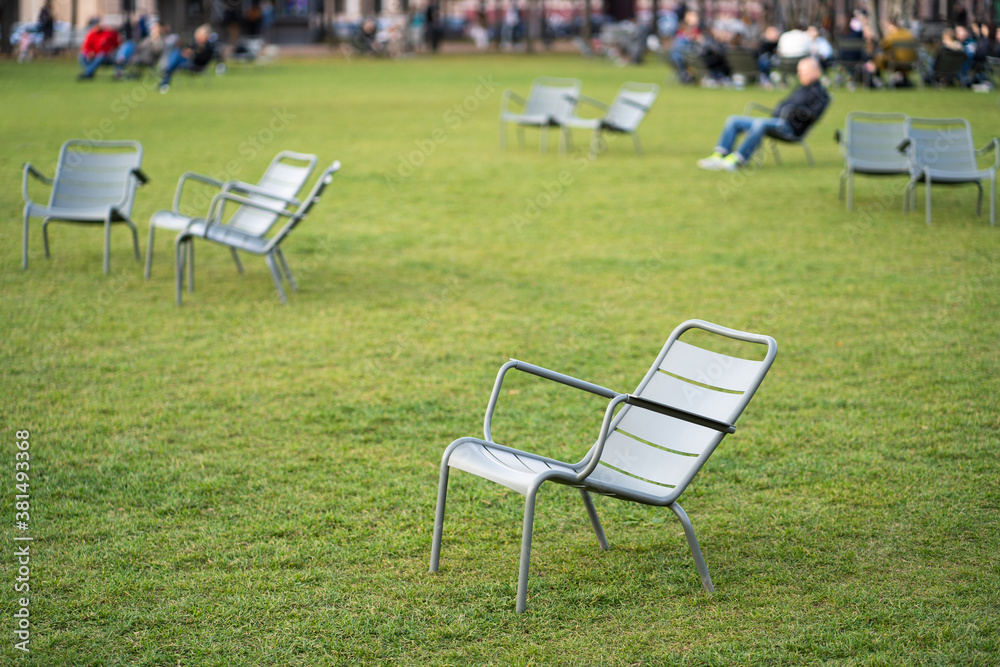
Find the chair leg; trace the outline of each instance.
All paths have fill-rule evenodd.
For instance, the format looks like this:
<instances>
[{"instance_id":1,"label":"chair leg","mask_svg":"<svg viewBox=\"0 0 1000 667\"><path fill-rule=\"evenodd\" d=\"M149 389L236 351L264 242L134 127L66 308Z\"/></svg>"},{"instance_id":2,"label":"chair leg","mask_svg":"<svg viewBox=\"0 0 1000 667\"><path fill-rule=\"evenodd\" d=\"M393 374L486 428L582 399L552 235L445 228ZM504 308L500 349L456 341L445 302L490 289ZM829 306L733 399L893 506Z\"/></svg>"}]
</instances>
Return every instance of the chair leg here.
<instances>
[{"instance_id":1,"label":"chair leg","mask_svg":"<svg viewBox=\"0 0 1000 667\"><path fill-rule=\"evenodd\" d=\"M178 306L182 305L182 296L184 279L185 263L185 239L179 236L175 243L175 274L176 302Z\"/></svg>"},{"instance_id":2,"label":"chair leg","mask_svg":"<svg viewBox=\"0 0 1000 667\"><path fill-rule=\"evenodd\" d=\"M991 227L995 225L996 209L996 174L993 172L991 180L990 209L990 223Z\"/></svg>"},{"instance_id":3,"label":"chair leg","mask_svg":"<svg viewBox=\"0 0 1000 667\"><path fill-rule=\"evenodd\" d=\"M244 269L236 249L234 248L230 248L232 256L237 267L238 271L241 275L244 273Z\"/></svg>"},{"instance_id":4,"label":"chair leg","mask_svg":"<svg viewBox=\"0 0 1000 667\"><path fill-rule=\"evenodd\" d=\"M631 135L633 139L634 146L636 155L643 155L643 150L637 133L633 132Z\"/></svg>"},{"instance_id":5,"label":"chair leg","mask_svg":"<svg viewBox=\"0 0 1000 667\"><path fill-rule=\"evenodd\" d=\"M523 149L525 145L525 138L524 127L521 125L517 125L516 129L516 133L518 145L519 148Z\"/></svg>"},{"instance_id":6,"label":"chair leg","mask_svg":"<svg viewBox=\"0 0 1000 667\"><path fill-rule=\"evenodd\" d=\"M688 517L678 503L674 503L668 506L674 513L680 521L682 525L699 574L704 587L708 593L714 592L714 588L705 562L702 554L692 525Z\"/></svg>"},{"instance_id":7,"label":"chair leg","mask_svg":"<svg viewBox=\"0 0 1000 667\"><path fill-rule=\"evenodd\" d=\"M815 166L815 162L810 149L806 141L804 139L800 142L806 154L808 164L811 166Z\"/></svg>"},{"instance_id":8,"label":"chair leg","mask_svg":"<svg viewBox=\"0 0 1000 667\"><path fill-rule=\"evenodd\" d=\"M282 284L282 278L276 261L272 253L265 255L265 260L270 270L276 286L280 299L283 304L287 303L287 299Z\"/></svg>"},{"instance_id":9,"label":"chair leg","mask_svg":"<svg viewBox=\"0 0 1000 667\"><path fill-rule=\"evenodd\" d=\"M155 232L155 225L150 223L150 229L147 244L146 263L145 261L144 277L147 281L151 276L151 270L153 251Z\"/></svg>"},{"instance_id":10,"label":"chair leg","mask_svg":"<svg viewBox=\"0 0 1000 667\"><path fill-rule=\"evenodd\" d=\"M195 288L194 280L195 274L195 254L193 237L186 240L186 249L188 268L188 291L193 292Z\"/></svg>"},{"instance_id":11,"label":"chair leg","mask_svg":"<svg viewBox=\"0 0 1000 667\"><path fill-rule=\"evenodd\" d=\"M925 197L926 201L925 206L925 218L927 226L931 225L931 180L929 174L926 177L925 189L926 189Z\"/></svg>"},{"instance_id":12,"label":"chair leg","mask_svg":"<svg viewBox=\"0 0 1000 667\"><path fill-rule=\"evenodd\" d=\"M779 166L782 164L778 146L777 142L772 140L771 144L773 149L772 151L775 162L775 164Z\"/></svg>"},{"instance_id":13,"label":"chair leg","mask_svg":"<svg viewBox=\"0 0 1000 667\"><path fill-rule=\"evenodd\" d=\"M111 226L110 215L106 219L104 229L105 233L104 238L104 250L103 271L106 276L110 271L110 261L109 257L110 253L110 246Z\"/></svg>"},{"instance_id":14,"label":"chair leg","mask_svg":"<svg viewBox=\"0 0 1000 667\"><path fill-rule=\"evenodd\" d=\"M977 182L975 183L978 189L977 208L977 216L981 216L982 206L983 192L983 188L981 182Z\"/></svg>"},{"instance_id":15,"label":"chair leg","mask_svg":"<svg viewBox=\"0 0 1000 667\"><path fill-rule=\"evenodd\" d=\"M593 529L597 537L600 547L605 551L609 550L609 545L607 541L593 502L592 497L586 489L579 489Z\"/></svg>"},{"instance_id":16,"label":"chair leg","mask_svg":"<svg viewBox=\"0 0 1000 667\"><path fill-rule=\"evenodd\" d=\"M507 135L505 122L502 119L499 123L499 146L500 150L506 150L506 135Z\"/></svg>"},{"instance_id":17,"label":"chair leg","mask_svg":"<svg viewBox=\"0 0 1000 667\"><path fill-rule=\"evenodd\" d=\"M284 275L287 279L291 287L294 291L298 291L298 286L291 272L283 253L280 248L275 248L275 254L277 255L280 265L284 272Z\"/></svg>"},{"instance_id":18,"label":"chair leg","mask_svg":"<svg viewBox=\"0 0 1000 667\"><path fill-rule=\"evenodd\" d=\"M124 221L130 229L133 240L134 256L137 261L141 261L141 254L139 246L137 226L128 217L124 217Z\"/></svg>"},{"instance_id":19,"label":"chair leg","mask_svg":"<svg viewBox=\"0 0 1000 667\"><path fill-rule=\"evenodd\" d=\"M48 260L50 257L49 241L48 238L47 229L51 219L49 218L44 218L42 222L42 233L43 239L44 257Z\"/></svg>"},{"instance_id":20,"label":"chair leg","mask_svg":"<svg viewBox=\"0 0 1000 667\"><path fill-rule=\"evenodd\" d=\"M23 217L23 233L22 256L22 269L26 270L28 266L28 253L29 231L30 210L28 206L25 206Z\"/></svg>"},{"instance_id":21,"label":"chair leg","mask_svg":"<svg viewBox=\"0 0 1000 667\"><path fill-rule=\"evenodd\" d=\"M532 539L535 502L538 487L534 486L528 490L526 497L522 535L522 541L520 558L516 600L516 613L523 613L526 609L527 584L529 571L531 544Z\"/></svg>"},{"instance_id":22,"label":"chair leg","mask_svg":"<svg viewBox=\"0 0 1000 667\"><path fill-rule=\"evenodd\" d=\"M442 538L445 513L447 490L450 469L447 463L443 463L441 467L433 533L431 558L430 563L430 572L434 573L438 571Z\"/></svg>"},{"instance_id":23,"label":"chair leg","mask_svg":"<svg viewBox=\"0 0 1000 667\"><path fill-rule=\"evenodd\" d=\"M548 126L543 125L540 129L539 146L539 153L547 153L548 139Z\"/></svg>"}]
</instances>

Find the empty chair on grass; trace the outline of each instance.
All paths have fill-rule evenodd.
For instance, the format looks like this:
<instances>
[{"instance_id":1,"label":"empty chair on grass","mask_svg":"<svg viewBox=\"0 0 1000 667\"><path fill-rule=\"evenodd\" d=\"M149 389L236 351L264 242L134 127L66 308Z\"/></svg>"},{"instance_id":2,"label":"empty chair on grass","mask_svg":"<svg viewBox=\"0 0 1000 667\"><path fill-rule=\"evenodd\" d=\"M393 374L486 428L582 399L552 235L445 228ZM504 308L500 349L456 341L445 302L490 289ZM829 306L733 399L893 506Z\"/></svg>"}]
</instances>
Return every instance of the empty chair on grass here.
<instances>
[{"instance_id":1,"label":"empty chair on grass","mask_svg":"<svg viewBox=\"0 0 1000 667\"><path fill-rule=\"evenodd\" d=\"M431 573L438 571L450 470L461 470L505 486L526 497L516 603L518 613L525 610L536 493L544 481L578 488L601 549L609 549L590 492L613 498L671 509L682 525L705 590L715 590L690 521L677 500L726 435L735 431L734 424L753 396L774 361L777 343L768 336L738 331L699 320L689 320L676 328L633 394L617 391L514 359L500 368L486 409L483 438L463 437L451 443L442 456L430 564ZM506 372L517 370L609 399L597 440L578 462L564 462L497 443L492 433L492 421Z\"/></svg>"},{"instance_id":2,"label":"empty chair on grass","mask_svg":"<svg viewBox=\"0 0 1000 667\"><path fill-rule=\"evenodd\" d=\"M911 179L906 188L904 199L904 213L916 207L916 188L922 181L926 188L925 213L927 225L931 224L931 184L974 184L978 187L977 215L981 214L984 181L990 181L990 225L995 225L996 209L996 180L997 170L1000 166L1000 142L994 137L980 150L974 148L971 126L967 120L959 118L907 118L905 125L905 139L902 148L907 152ZM992 152L994 156L993 164L981 168L977 158Z\"/></svg>"},{"instance_id":3,"label":"empty chair on grass","mask_svg":"<svg viewBox=\"0 0 1000 667\"><path fill-rule=\"evenodd\" d=\"M631 135L636 153L641 155L642 151L637 131L638 127L646 116L659 93L658 84L628 82L622 85L613 101L608 105L588 96L580 96L579 101L595 107L604 112L600 118L581 118L573 114L561 122L565 131L561 140L561 149L564 151L570 140L568 129L575 128L593 130L590 148L591 157L595 157L600 150L602 132L618 133Z\"/></svg>"},{"instance_id":4,"label":"empty chair on grass","mask_svg":"<svg viewBox=\"0 0 1000 667\"><path fill-rule=\"evenodd\" d=\"M822 116L830 101L830 97L820 80L822 71L818 61L810 56L798 61L798 75L801 86L782 101L776 108L772 109L753 103L748 105L743 115L733 115L728 118L717 142L715 150L709 157L698 161L698 165L701 169L735 171L747 164L765 138L800 144L805 149L809 164L813 163L812 156L805 139L813 124ZM776 161L780 161L776 145L773 149ZM746 135L737 149L736 143L741 135ZM754 116L759 112L766 112L768 116Z\"/></svg>"},{"instance_id":5,"label":"empty chair on grass","mask_svg":"<svg viewBox=\"0 0 1000 667\"><path fill-rule=\"evenodd\" d=\"M103 269L105 274L109 273L110 235L112 222L124 222L132 232L135 257L140 259L137 229L131 218L137 188L148 180L141 170L143 148L137 141L95 141L78 139L65 142L60 151L54 178L45 177L29 163L24 165L22 194L25 204L23 215L23 268L28 269L29 220L33 217L42 217L42 229L45 257L50 257L47 225L53 221L77 223L104 224L104 252ZM47 205L35 202L29 194L29 175L52 187Z\"/></svg>"},{"instance_id":6,"label":"empty chair on grass","mask_svg":"<svg viewBox=\"0 0 1000 667\"><path fill-rule=\"evenodd\" d=\"M214 196L210 205L207 219L195 219L178 235L175 242L176 294L177 305L181 305L185 271L188 270L188 291L194 290L194 240L200 238L230 248L235 259L237 251L263 256L274 280L280 300L285 304L287 300L282 284L286 278L294 291L297 287L281 249L281 244L317 203L341 166L339 161L335 161L322 172L309 194L292 210L272 198L242 194L225 189ZM227 217L227 204L235 205L237 213L245 209L255 209L274 221L269 228L261 231L252 228L249 232L243 225L243 219L235 224L232 215ZM243 267L237 262L240 272Z\"/></svg>"},{"instance_id":7,"label":"empty chair on grass","mask_svg":"<svg viewBox=\"0 0 1000 667\"><path fill-rule=\"evenodd\" d=\"M255 186L238 180L222 181L194 172L185 172L178 181L171 210L159 210L151 216L144 277L150 278L154 246L156 228L177 232L183 231L195 220L204 220L208 212L210 199L220 192L233 192L277 209L297 206L301 203L296 199L308 181L318 161L317 155L283 151L275 156ZM266 233L280 217L276 212L247 206L238 208L229 219L228 224L248 235L261 235ZM185 187L190 181L203 186L196 194L185 195ZM232 253L238 269L243 272L235 248Z\"/></svg>"},{"instance_id":8,"label":"empty chair on grass","mask_svg":"<svg viewBox=\"0 0 1000 667\"><path fill-rule=\"evenodd\" d=\"M569 130L563 127L565 121L571 117L577 105L582 86L578 79L540 77L534 81L526 99L509 90L504 91L501 98L499 122L499 140L501 149L506 147L506 125L512 123L516 125L519 146L524 147L524 127L537 127L540 131L540 152L547 150L547 132L549 127L563 128L564 134ZM520 113L510 108L511 101L521 106Z\"/></svg>"},{"instance_id":9,"label":"empty chair on grass","mask_svg":"<svg viewBox=\"0 0 1000 667\"><path fill-rule=\"evenodd\" d=\"M846 183L846 208L851 211L853 202L854 174L881 176L904 175L909 174L909 158L898 149L905 138L905 123L907 115L899 113L885 113L849 112L846 118L844 131L836 133L845 162L845 166L840 178L839 198L844 199Z\"/></svg>"}]
</instances>

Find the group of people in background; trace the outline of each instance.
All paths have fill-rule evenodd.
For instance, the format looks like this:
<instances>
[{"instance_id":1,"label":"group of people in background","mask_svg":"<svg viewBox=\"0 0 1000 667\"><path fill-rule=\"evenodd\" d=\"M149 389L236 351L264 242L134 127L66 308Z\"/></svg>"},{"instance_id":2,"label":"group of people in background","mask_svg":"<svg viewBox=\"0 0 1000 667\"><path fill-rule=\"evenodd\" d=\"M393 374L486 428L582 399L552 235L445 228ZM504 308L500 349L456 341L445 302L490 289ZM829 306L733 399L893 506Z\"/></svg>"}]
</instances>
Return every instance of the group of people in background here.
<instances>
[{"instance_id":1,"label":"group of people in background","mask_svg":"<svg viewBox=\"0 0 1000 667\"><path fill-rule=\"evenodd\" d=\"M81 81L91 81L102 66L112 66L114 71L114 78L121 79L151 68L158 68L161 76L159 88L162 93L168 92L174 72L182 69L197 71L203 70L216 60L220 73L224 68L222 53L218 48L210 25L204 24L195 30L192 41L188 44L182 44L176 35L171 34L169 26L155 22L148 22L142 17L133 25L127 22L118 29L97 18L93 19L81 46L79 58L81 70L77 78Z\"/></svg>"},{"instance_id":2,"label":"group of people in background","mask_svg":"<svg viewBox=\"0 0 1000 667\"><path fill-rule=\"evenodd\" d=\"M993 34L985 23L957 24L945 30L937 44L923 45L902 20L883 20L878 36L864 10L859 8L832 36L816 25L798 25L781 32L776 26L768 26L756 36L752 27L741 24L719 22L706 26L695 11L686 11L678 26L667 56L682 83L697 83L709 87L732 85L735 78L746 78L745 70L737 73L732 65L736 52L751 56L756 63L756 72L751 73L759 85L768 88L783 81L784 73L794 71L795 62L807 56L815 59L826 73L835 63L843 66L838 76L846 76L848 87L858 85L880 87L886 83L896 88L913 85L908 73L917 72L930 84L971 86L978 83L986 86L989 79L988 58L1000 56L1000 28ZM963 53L965 57L958 72L938 73L935 67L943 51ZM789 66L781 69L782 61Z\"/></svg>"}]
</instances>

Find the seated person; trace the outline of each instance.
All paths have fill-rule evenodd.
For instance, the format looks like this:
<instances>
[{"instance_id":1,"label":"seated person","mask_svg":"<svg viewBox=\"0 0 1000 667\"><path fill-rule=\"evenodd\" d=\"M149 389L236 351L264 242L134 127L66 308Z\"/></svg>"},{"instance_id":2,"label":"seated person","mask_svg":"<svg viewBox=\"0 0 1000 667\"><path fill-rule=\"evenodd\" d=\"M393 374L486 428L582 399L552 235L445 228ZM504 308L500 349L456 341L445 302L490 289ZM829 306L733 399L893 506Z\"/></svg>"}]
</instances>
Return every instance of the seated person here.
<instances>
[{"instance_id":1,"label":"seated person","mask_svg":"<svg viewBox=\"0 0 1000 667\"><path fill-rule=\"evenodd\" d=\"M160 86L160 92L165 93L169 91L169 86L173 73L179 69L186 69L193 72L201 71L210 64L212 60L219 60L219 65L222 66L221 57L212 40L211 28L209 24L204 24L195 29L194 40L190 47L182 48L176 48L168 55Z\"/></svg>"},{"instance_id":2,"label":"seated person","mask_svg":"<svg viewBox=\"0 0 1000 667\"><path fill-rule=\"evenodd\" d=\"M776 26L768 26L765 30L758 44L756 55L758 66L759 79L762 84L769 85L771 72L777 60L777 44L781 34Z\"/></svg>"},{"instance_id":3,"label":"seated person","mask_svg":"<svg viewBox=\"0 0 1000 667\"><path fill-rule=\"evenodd\" d=\"M146 68L155 66L163 55L165 48L165 38L160 24L154 22L149 27L149 34L130 49L126 48L131 42L119 49L115 62L116 69L115 78L122 78L127 67Z\"/></svg>"},{"instance_id":4,"label":"seated person","mask_svg":"<svg viewBox=\"0 0 1000 667\"><path fill-rule=\"evenodd\" d=\"M90 80L101 65L113 63L115 53L120 44L119 33L103 23L100 19L95 19L82 44L79 59L83 71L78 75L77 80Z\"/></svg>"},{"instance_id":5,"label":"seated person","mask_svg":"<svg viewBox=\"0 0 1000 667\"><path fill-rule=\"evenodd\" d=\"M810 26L805 32L811 38L810 53L820 64L823 71L827 70L834 60L834 53L833 48L829 41L822 35L816 26Z\"/></svg>"},{"instance_id":6,"label":"seated person","mask_svg":"<svg viewBox=\"0 0 1000 667\"><path fill-rule=\"evenodd\" d=\"M793 141L798 140L823 113L831 98L820 81L822 69L814 57L805 57L798 62L797 73L801 86L782 101L774 110L771 117L756 117L735 115L728 118L712 155L697 162L701 169L735 171L747 163L765 136L776 134ZM745 133L745 137L738 150L734 150L737 139Z\"/></svg>"},{"instance_id":7,"label":"seated person","mask_svg":"<svg viewBox=\"0 0 1000 667\"><path fill-rule=\"evenodd\" d=\"M730 38L729 34L723 30L712 28L703 38L699 53L699 57L708 71L708 79L702 83L710 87L722 83L728 83L731 75L731 69L726 58L726 45Z\"/></svg>"},{"instance_id":8,"label":"seated person","mask_svg":"<svg viewBox=\"0 0 1000 667\"><path fill-rule=\"evenodd\" d=\"M670 61L678 73L678 77L682 83L691 83L695 80L688 71L688 58L697 53L703 40L700 25L699 15L693 11L686 11L682 25L677 30L670 53Z\"/></svg>"},{"instance_id":9,"label":"seated person","mask_svg":"<svg viewBox=\"0 0 1000 667\"><path fill-rule=\"evenodd\" d=\"M890 60L894 61L895 72L905 72L912 68L917 61L918 55L915 49L905 43L915 43L916 39L912 32L891 21L886 21L883 27L883 38L879 44L881 52L876 55L874 59L876 71L881 71L887 68ZM899 81L905 85L905 78L901 74ZM898 44L903 44L904 48L899 48Z\"/></svg>"}]
</instances>

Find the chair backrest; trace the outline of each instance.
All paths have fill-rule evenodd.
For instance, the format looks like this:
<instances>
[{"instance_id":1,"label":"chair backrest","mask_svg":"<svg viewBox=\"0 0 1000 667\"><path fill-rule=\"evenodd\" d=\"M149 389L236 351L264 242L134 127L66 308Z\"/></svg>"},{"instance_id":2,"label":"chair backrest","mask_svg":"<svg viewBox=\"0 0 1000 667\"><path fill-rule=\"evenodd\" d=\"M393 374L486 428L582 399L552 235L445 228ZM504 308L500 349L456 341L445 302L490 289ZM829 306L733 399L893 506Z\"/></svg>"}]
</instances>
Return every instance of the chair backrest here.
<instances>
[{"instance_id":1,"label":"chair backrest","mask_svg":"<svg viewBox=\"0 0 1000 667\"><path fill-rule=\"evenodd\" d=\"M842 63L851 64L857 63L863 61L866 48L865 40L862 38L840 38L837 43L838 62Z\"/></svg>"},{"instance_id":2,"label":"chair backrest","mask_svg":"<svg viewBox=\"0 0 1000 667\"><path fill-rule=\"evenodd\" d=\"M48 206L73 209L115 208L125 215L130 215L139 181L135 173L141 166L143 149L140 143L133 141L105 141L69 140L62 146Z\"/></svg>"},{"instance_id":3,"label":"chair backrest","mask_svg":"<svg viewBox=\"0 0 1000 667\"><path fill-rule=\"evenodd\" d=\"M629 132L636 130L648 112L659 93L660 88L657 84L628 82L623 84L602 119L605 124L611 127Z\"/></svg>"},{"instance_id":4,"label":"chair backrest","mask_svg":"<svg viewBox=\"0 0 1000 667\"><path fill-rule=\"evenodd\" d=\"M753 51L743 48L734 48L726 52L725 59L729 66L733 74L740 74L748 78L757 76L758 70L758 64L757 59Z\"/></svg>"},{"instance_id":5,"label":"chair backrest","mask_svg":"<svg viewBox=\"0 0 1000 667\"><path fill-rule=\"evenodd\" d=\"M257 184L258 188L281 198L277 199L258 194L249 194L248 199L274 207L285 208L287 199L294 198L305 185L314 169L318 160L316 155L296 153L289 151L282 151L274 158ZM262 236L274 225L279 217L275 214L248 206L244 206L237 209L226 225L252 236Z\"/></svg>"},{"instance_id":6,"label":"chair backrest","mask_svg":"<svg viewBox=\"0 0 1000 667\"><path fill-rule=\"evenodd\" d=\"M742 332L698 320L689 320L676 328L662 349L656 361L638 386L634 395L732 424L742 413L773 363L777 349L775 341L767 336ZM614 421L599 464L626 474L635 483L631 485L639 496L648 496L649 500L667 503L675 501L713 452L725 434L715 430L629 405L621 410ZM740 355L711 351L704 339L714 339L713 348L720 342L739 347ZM682 334L697 329L697 344L679 340Z\"/></svg>"},{"instance_id":7,"label":"chair backrest","mask_svg":"<svg viewBox=\"0 0 1000 667\"><path fill-rule=\"evenodd\" d=\"M524 107L523 114L530 116L545 116L557 121L561 121L571 116L577 105L582 88L582 83L579 79L539 77L533 83Z\"/></svg>"},{"instance_id":8,"label":"chair backrest","mask_svg":"<svg viewBox=\"0 0 1000 667\"><path fill-rule=\"evenodd\" d=\"M908 153L910 172L914 176L923 172L925 168L938 172L951 172L957 174L978 171L970 124L967 120L959 118L910 118L905 121L905 136L909 140Z\"/></svg>"},{"instance_id":9,"label":"chair backrest","mask_svg":"<svg viewBox=\"0 0 1000 667\"><path fill-rule=\"evenodd\" d=\"M941 48L937 53L933 65L933 74L940 76L954 76L959 74L965 64L967 57L963 51Z\"/></svg>"},{"instance_id":10,"label":"chair backrest","mask_svg":"<svg viewBox=\"0 0 1000 667\"><path fill-rule=\"evenodd\" d=\"M852 170L864 173L896 174L909 172L909 157L898 149L906 137L905 123L908 116L901 113L884 113L851 112L847 114L844 140L842 147L845 159Z\"/></svg>"},{"instance_id":11,"label":"chair backrest","mask_svg":"<svg viewBox=\"0 0 1000 667\"><path fill-rule=\"evenodd\" d=\"M266 248L268 250L280 244L305 217L319 200L327 188L332 182L334 174L340 170L341 166L340 161L335 161L322 172L307 197L303 199L299 207L283 226L268 240Z\"/></svg>"}]
</instances>

